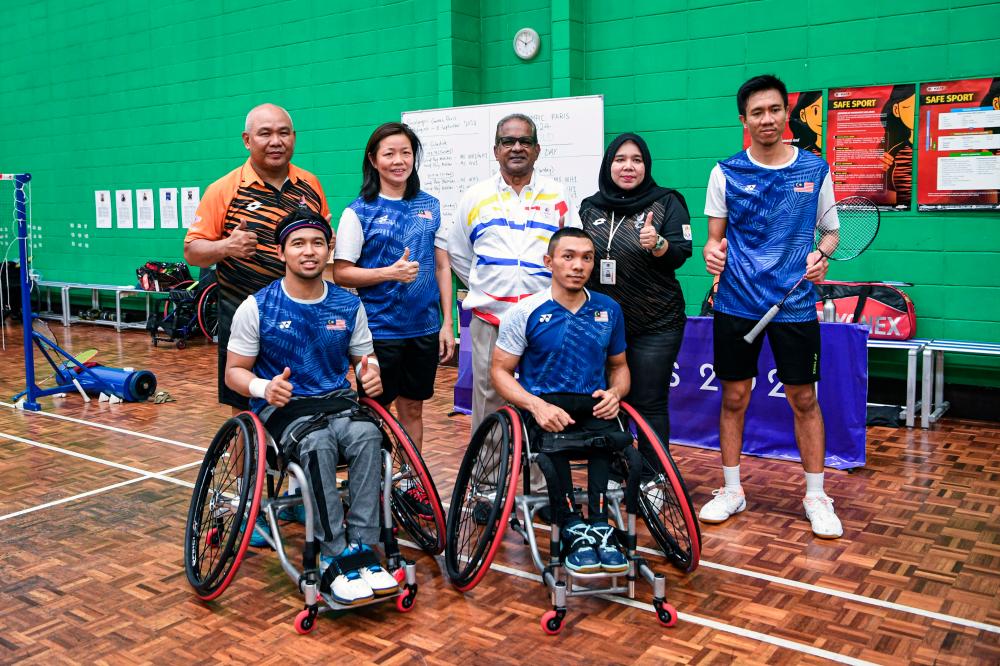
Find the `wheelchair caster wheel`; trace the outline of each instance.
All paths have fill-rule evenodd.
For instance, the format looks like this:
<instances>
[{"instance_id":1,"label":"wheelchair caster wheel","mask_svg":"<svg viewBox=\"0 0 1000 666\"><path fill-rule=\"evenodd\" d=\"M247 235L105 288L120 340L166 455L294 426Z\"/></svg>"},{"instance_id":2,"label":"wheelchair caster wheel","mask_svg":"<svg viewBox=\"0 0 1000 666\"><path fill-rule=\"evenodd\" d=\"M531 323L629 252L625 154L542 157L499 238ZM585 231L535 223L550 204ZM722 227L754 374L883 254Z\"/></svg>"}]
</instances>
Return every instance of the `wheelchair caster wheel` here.
<instances>
[{"instance_id":1,"label":"wheelchair caster wheel","mask_svg":"<svg viewBox=\"0 0 1000 666\"><path fill-rule=\"evenodd\" d=\"M665 627L673 627L677 622L678 618L678 614L676 610L671 604L664 602L654 602L654 606L659 623Z\"/></svg>"},{"instance_id":2,"label":"wheelchair caster wheel","mask_svg":"<svg viewBox=\"0 0 1000 666\"><path fill-rule=\"evenodd\" d=\"M185 340L178 340L176 343L176 347L178 350L182 350L186 348L187 344Z\"/></svg>"},{"instance_id":3,"label":"wheelchair caster wheel","mask_svg":"<svg viewBox=\"0 0 1000 666\"><path fill-rule=\"evenodd\" d=\"M413 591L407 586L400 595L396 597L396 606L398 611L403 612L409 612L413 608L415 601Z\"/></svg>"},{"instance_id":4,"label":"wheelchair caster wheel","mask_svg":"<svg viewBox=\"0 0 1000 666\"><path fill-rule=\"evenodd\" d=\"M393 577L399 584L403 584L405 577L405 567L402 566L392 572Z\"/></svg>"},{"instance_id":5,"label":"wheelchair caster wheel","mask_svg":"<svg viewBox=\"0 0 1000 666\"><path fill-rule=\"evenodd\" d=\"M540 623L543 630L547 635L556 635L560 633L563 627L563 616L557 610L550 610L543 614Z\"/></svg>"},{"instance_id":6,"label":"wheelchair caster wheel","mask_svg":"<svg viewBox=\"0 0 1000 666\"><path fill-rule=\"evenodd\" d=\"M315 627L315 622L316 616L315 612L308 609L304 609L297 614L294 623L294 627L297 633L304 635L310 633Z\"/></svg>"}]
</instances>

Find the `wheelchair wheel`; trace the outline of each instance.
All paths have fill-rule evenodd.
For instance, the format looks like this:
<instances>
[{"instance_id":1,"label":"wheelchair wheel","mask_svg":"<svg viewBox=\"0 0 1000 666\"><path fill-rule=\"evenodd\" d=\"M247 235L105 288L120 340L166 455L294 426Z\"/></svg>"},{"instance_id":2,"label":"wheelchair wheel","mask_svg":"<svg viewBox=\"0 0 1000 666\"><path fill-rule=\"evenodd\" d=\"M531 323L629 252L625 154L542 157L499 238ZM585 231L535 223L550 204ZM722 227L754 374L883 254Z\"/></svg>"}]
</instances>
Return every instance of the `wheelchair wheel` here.
<instances>
[{"instance_id":1,"label":"wheelchair wheel","mask_svg":"<svg viewBox=\"0 0 1000 666\"><path fill-rule=\"evenodd\" d=\"M635 437L641 433L652 445L652 453L643 454L642 482L639 497L640 513L652 536L668 561L678 569L687 573L697 568L700 558L701 538L698 522L682 477L667 448L645 420L632 406L622 402L621 406L626 427Z\"/></svg>"},{"instance_id":2,"label":"wheelchair wheel","mask_svg":"<svg viewBox=\"0 0 1000 666\"><path fill-rule=\"evenodd\" d=\"M522 438L521 420L516 411L509 407L505 407L485 418L473 435L459 469L449 509L446 530L445 561L448 574L453 584L463 592L476 586L489 568L501 541L512 510L516 493L521 460Z\"/></svg>"},{"instance_id":3,"label":"wheelchair wheel","mask_svg":"<svg viewBox=\"0 0 1000 666\"><path fill-rule=\"evenodd\" d=\"M393 515L398 524L415 540L421 549L430 554L439 554L444 548L445 518L440 498L430 474L420 454L403 428L387 409L368 397L361 398L359 402L368 415L380 428L389 441L392 454L392 488L390 502ZM417 496L419 504L412 498Z\"/></svg>"},{"instance_id":4,"label":"wheelchair wheel","mask_svg":"<svg viewBox=\"0 0 1000 666\"><path fill-rule=\"evenodd\" d=\"M218 333L218 283L214 282L205 288L198 300L197 307L197 317L198 325L204 336L210 341L216 341Z\"/></svg>"},{"instance_id":5,"label":"wheelchair wheel","mask_svg":"<svg viewBox=\"0 0 1000 666\"><path fill-rule=\"evenodd\" d=\"M258 513L262 486L265 474L264 459L258 452L265 435L261 422L251 412L242 412L228 420L216 434L204 458L194 489L185 531L185 567L188 580L201 600L209 601L219 596L233 580L247 549Z\"/></svg>"}]
</instances>

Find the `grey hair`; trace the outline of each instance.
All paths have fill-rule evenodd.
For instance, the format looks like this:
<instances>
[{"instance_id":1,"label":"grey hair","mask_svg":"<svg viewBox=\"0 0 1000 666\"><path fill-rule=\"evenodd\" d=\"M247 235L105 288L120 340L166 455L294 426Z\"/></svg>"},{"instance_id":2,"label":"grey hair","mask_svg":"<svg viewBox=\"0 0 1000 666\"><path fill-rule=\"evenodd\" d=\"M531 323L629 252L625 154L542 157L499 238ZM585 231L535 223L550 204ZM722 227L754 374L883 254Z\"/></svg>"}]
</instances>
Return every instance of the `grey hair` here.
<instances>
[{"instance_id":1,"label":"grey hair","mask_svg":"<svg viewBox=\"0 0 1000 666\"><path fill-rule=\"evenodd\" d=\"M538 139L536 126L533 120L527 115L519 113L512 113L500 119L496 127L495 144L499 143L500 131L503 125L509 121L514 120L519 120L527 123L531 130L532 137L537 144Z\"/></svg>"},{"instance_id":2,"label":"grey hair","mask_svg":"<svg viewBox=\"0 0 1000 666\"><path fill-rule=\"evenodd\" d=\"M271 103L264 103L252 108L248 113L245 122L245 132L250 134L253 115L259 110L266 107L275 107L284 113L289 118L290 124L294 130L294 123L288 111L282 107Z\"/></svg>"}]
</instances>

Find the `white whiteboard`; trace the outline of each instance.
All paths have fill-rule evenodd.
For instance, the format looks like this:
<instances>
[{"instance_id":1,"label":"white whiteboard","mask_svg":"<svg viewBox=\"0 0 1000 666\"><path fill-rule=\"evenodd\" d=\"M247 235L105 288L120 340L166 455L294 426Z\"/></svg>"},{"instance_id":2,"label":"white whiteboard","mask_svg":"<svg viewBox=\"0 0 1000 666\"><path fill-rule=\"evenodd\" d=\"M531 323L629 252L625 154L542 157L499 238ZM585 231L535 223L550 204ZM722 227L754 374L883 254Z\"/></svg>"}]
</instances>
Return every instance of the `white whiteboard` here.
<instances>
[{"instance_id":1,"label":"white whiteboard","mask_svg":"<svg viewBox=\"0 0 1000 666\"><path fill-rule=\"evenodd\" d=\"M418 172L422 189L438 198L441 202L442 224L450 226L459 200L466 189L498 172L499 167L493 153L496 123L510 113L522 113L532 118L537 127L541 153L535 166L536 172L563 183L572 206L578 207L581 200L597 191L599 169L603 155L604 128L603 95L525 101L403 112L402 121L412 127L422 142L423 158Z\"/></svg>"}]
</instances>

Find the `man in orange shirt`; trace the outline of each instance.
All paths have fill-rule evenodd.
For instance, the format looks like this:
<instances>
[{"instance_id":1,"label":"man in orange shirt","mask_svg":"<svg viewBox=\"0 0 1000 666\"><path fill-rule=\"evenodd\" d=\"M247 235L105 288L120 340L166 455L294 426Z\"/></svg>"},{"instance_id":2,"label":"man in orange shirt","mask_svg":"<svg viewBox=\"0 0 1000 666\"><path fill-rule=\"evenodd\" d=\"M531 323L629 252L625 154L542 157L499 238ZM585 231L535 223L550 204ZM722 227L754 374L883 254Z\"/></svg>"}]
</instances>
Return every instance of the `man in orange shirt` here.
<instances>
[{"instance_id":1,"label":"man in orange shirt","mask_svg":"<svg viewBox=\"0 0 1000 666\"><path fill-rule=\"evenodd\" d=\"M324 193L316 176L291 164L296 137L290 116L283 108L270 104L261 104L249 112L242 138L249 155L247 162L219 179L207 188L185 238L184 257L189 264L204 267L216 264L219 287L218 316L218 395L220 403L232 406L235 412L248 409L248 399L226 387L224 379L226 357L231 321L236 309L247 297L284 275L284 264L278 259L274 231L279 221L299 206L305 206L329 219L329 211Z\"/></svg>"}]
</instances>

